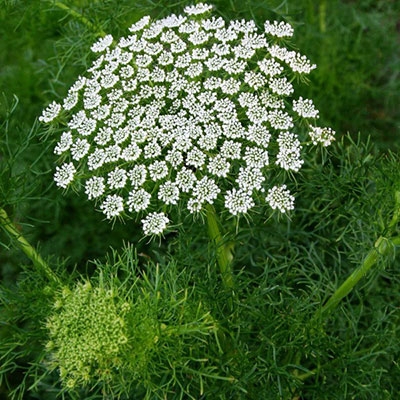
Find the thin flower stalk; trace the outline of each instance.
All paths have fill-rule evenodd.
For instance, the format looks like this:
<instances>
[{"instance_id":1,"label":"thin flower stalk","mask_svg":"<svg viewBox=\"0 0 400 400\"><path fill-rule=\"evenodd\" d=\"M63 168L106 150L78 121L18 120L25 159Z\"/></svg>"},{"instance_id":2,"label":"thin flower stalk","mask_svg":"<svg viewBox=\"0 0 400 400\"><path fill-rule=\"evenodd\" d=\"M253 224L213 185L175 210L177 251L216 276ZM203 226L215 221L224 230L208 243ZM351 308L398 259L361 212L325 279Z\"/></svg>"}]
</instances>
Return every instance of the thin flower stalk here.
<instances>
[{"instance_id":1,"label":"thin flower stalk","mask_svg":"<svg viewBox=\"0 0 400 400\"><path fill-rule=\"evenodd\" d=\"M325 304L317 313L317 317L326 316L333 311L342 299L349 294L362 277L364 277L367 273L382 257L386 257L393 253L395 247L400 245L400 236L391 236L398 224L400 219L400 191L395 191L394 195L395 203L392 219L388 225L386 233L386 237L380 236L364 259L362 263L346 280L335 292Z\"/></svg>"},{"instance_id":2,"label":"thin flower stalk","mask_svg":"<svg viewBox=\"0 0 400 400\"><path fill-rule=\"evenodd\" d=\"M67 5L60 1L55 1L50 3L54 4L53 5L63 10L68 12L71 16L75 18L81 22L94 32L96 32L98 36L103 37L107 34L103 31L98 29L96 26L80 13L73 9Z\"/></svg>"},{"instance_id":3,"label":"thin flower stalk","mask_svg":"<svg viewBox=\"0 0 400 400\"><path fill-rule=\"evenodd\" d=\"M231 264L233 258L231 248L232 247L228 246L221 233L219 227L217 216L214 208L212 205L208 205L207 210L207 219L209 235L211 241L215 244L217 261L222 280L225 288L231 290L234 288L234 284L232 268Z\"/></svg>"},{"instance_id":4,"label":"thin flower stalk","mask_svg":"<svg viewBox=\"0 0 400 400\"><path fill-rule=\"evenodd\" d=\"M370 250L359 267L355 270L335 292L317 313L317 317L324 317L328 315L333 311L343 298L347 296L361 279L366 276L367 272L376 264L378 260L389 255L393 252L393 248L400 245L400 236L389 239L380 236L375 243L374 248Z\"/></svg>"},{"instance_id":5,"label":"thin flower stalk","mask_svg":"<svg viewBox=\"0 0 400 400\"><path fill-rule=\"evenodd\" d=\"M52 271L48 264L44 261L40 254L36 251L15 226L8 216L4 209L0 209L0 223L2 227L11 237L16 244L25 254L32 262L35 267L36 267L37 271L46 276L46 278L53 282L60 283L60 281L56 274Z\"/></svg>"}]
</instances>

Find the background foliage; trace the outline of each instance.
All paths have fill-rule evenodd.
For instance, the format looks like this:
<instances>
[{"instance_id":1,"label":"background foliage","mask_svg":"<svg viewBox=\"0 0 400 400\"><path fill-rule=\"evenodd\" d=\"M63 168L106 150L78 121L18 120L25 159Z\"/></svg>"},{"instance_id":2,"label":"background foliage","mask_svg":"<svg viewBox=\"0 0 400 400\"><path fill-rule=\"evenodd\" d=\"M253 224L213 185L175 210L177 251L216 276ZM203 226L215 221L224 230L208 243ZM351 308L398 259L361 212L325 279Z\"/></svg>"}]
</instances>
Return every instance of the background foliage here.
<instances>
[{"instance_id":1,"label":"background foliage","mask_svg":"<svg viewBox=\"0 0 400 400\"><path fill-rule=\"evenodd\" d=\"M319 67L311 74L310 85L303 88L303 95L312 98L320 112L321 124L334 127L339 137L328 154L320 154L318 162L307 164L298 176L297 208L290 219L255 213L249 223L241 221L238 233L227 238L235 243L235 273L237 277L237 297L230 312L226 308L226 294L219 284L212 265L213 251L207 246L206 229L202 224L191 227L190 234L168 236L166 241L149 243L141 239L140 229L132 224L107 224L85 199L73 193L62 194L52 182L54 140L43 133L35 120L45 105L63 97L78 75L83 73L91 62L89 48L102 31L121 37L135 20L146 14L157 17L180 12L188 2L149 1L73 0L64 3L83 16L78 18L53 1L0 0L0 203L30 242L38 244L40 252L72 285L78 273L96 279L99 266L108 264L105 255L112 248L122 253L126 242L134 244L137 253L129 256L151 275L156 264L170 272L173 264L187 286L195 282L197 302L201 301L214 317L227 327L224 357L219 357L213 335L206 339L215 370L203 369L210 376L192 380L185 390L195 398L246 399L344 399L395 399L400 387L399 353L400 283L395 253L385 258L340 305L323 328L313 318L317 309L361 261L380 235L384 235L395 206L394 191L400 187L399 155L400 131L400 3L394 0L363 1L327 0L214 1L217 11L225 18L253 18L261 27L265 19L285 19L295 27L294 44ZM32 276L27 261L4 234L0 233L1 291L0 358L7 359L7 350L13 348L18 357L16 363L4 364L0 393L5 398L20 385L34 388L24 398L54 399L59 389L56 374L45 374L42 363L44 339L41 325L51 311L52 292L40 278ZM223 224L227 232L236 232L228 220ZM186 383L190 380L187 372L176 381ZM35 383L40 372L46 376L37 387ZM211 378L213 374L233 378L224 380ZM89 394L78 393L76 398L88 398ZM145 394L138 388L137 399ZM183 287L174 288L179 294Z\"/></svg>"}]
</instances>

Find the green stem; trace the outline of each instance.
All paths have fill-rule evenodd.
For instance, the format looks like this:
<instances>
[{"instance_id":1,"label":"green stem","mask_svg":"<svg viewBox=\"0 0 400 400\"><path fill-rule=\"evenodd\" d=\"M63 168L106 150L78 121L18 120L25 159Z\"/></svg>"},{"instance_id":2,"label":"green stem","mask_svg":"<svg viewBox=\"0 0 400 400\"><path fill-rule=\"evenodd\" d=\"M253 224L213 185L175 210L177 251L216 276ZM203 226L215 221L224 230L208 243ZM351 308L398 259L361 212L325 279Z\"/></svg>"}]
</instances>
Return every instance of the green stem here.
<instances>
[{"instance_id":1,"label":"green stem","mask_svg":"<svg viewBox=\"0 0 400 400\"><path fill-rule=\"evenodd\" d=\"M93 31L97 33L99 37L103 37L107 35L106 34L103 30L99 30L96 26L85 17L81 14L71 8L67 5L60 1L56 1L51 4L53 4L57 7L68 12L71 16L75 18L84 24Z\"/></svg>"},{"instance_id":2,"label":"green stem","mask_svg":"<svg viewBox=\"0 0 400 400\"><path fill-rule=\"evenodd\" d=\"M5 210L0 207L0 224L4 229L15 241L17 245L26 255L32 262L39 272L43 273L48 279L55 282L60 283L59 279L49 266L43 259L29 243L21 234L9 218Z\"/></svg>"},{"instance_id":3,"label":"green stem","mask_svg":"<svg viewBox=\"0 0 400 400\"><path fill-rule=\"evenodd\" d=\"M320 310L318 311L317 316L324 316L329 314L338 304L341 300L351 292L354 287L367 272L375 265L379 258L389 255L392 251L394 246L400 245L400 236L389 239L380 236L375 243L373 250L371 249L361 264L346 280L335 292Z\"/></svg>"},{"instance_id":4,"label":"green stem","mask_svg":"<svg viewBox=\"0 0 400 400\"><path fill-rule=\"evenodd\" d=\"M231 267L232 256L231 249L224 241L219 228L217 218L214 207L211 205L207 205L207 214L208 230L210 238L215 244L216 248L216 253L217 261L221 275L222 280L225 288L229 289L233 289L234 285L233 279L233 275Z\"/></svg>"}]
</instances>

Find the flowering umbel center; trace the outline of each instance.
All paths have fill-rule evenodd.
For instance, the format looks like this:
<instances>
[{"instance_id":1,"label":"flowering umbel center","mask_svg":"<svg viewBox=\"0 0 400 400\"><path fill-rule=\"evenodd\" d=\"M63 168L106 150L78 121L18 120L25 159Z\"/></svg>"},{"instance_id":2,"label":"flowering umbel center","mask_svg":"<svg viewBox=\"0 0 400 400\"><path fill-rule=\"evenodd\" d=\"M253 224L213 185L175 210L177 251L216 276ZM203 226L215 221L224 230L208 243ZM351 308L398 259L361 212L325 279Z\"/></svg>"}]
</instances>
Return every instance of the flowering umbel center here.
<instances>
[{"instance_id":1,"label":"flowering umbel center","mask_svg":"<svg viewBox=\"0 0 400 400\"><path fill-rule=\"evenodd\" d=\"M168 208L181 204L192 214L200 212L206 204L220 203L232 215L246 213L262 200L283 213L294 208L294 198L283 181L288 174L273 174L274 170L297 172L303 164L304 144L328 146L334 139L334 133L330 128L314 126L318 113L311 99L292 98L294 91L291 78L309 74L315 67L305 56L282 46L293 33L292 26L283 22L266 22L261 34L253 21L235 20L228 24L221 18L210 16L211 6L201 3L185 8L183 16L171 15L161 20L151 21L148 15L131 26L131 34L116 41L110 34L96 42L91 48L98 56L85 77L78 77L61 105L54 102L47 107L40 118L41 122L66 121L66 127L54 150L61 160L54 176L56 184L64 189L76 182L83 183L88 199L96 201L107 219L130 214L140 215L145 235L161 234L169 224Z\"/></svg>"}]
</instances>

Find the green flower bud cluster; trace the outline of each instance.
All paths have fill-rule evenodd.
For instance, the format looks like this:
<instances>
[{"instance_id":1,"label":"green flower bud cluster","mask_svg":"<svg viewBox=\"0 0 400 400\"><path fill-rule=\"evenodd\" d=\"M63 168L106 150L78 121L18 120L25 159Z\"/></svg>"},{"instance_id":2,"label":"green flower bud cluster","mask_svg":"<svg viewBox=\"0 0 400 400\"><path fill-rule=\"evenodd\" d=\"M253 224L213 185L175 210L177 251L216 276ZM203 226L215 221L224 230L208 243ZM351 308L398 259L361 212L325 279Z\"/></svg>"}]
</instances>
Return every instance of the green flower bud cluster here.
<instances>
[{"instance_id":1,"label":"green flower bud cluster","mask_svg":"<svg viewBox=\"0 0 400 400\"><path fill-rule=\"evenodd\" d=\"M130 304L121 300L115 291L100 287L94 287L88 282L78 283L73 290L64 287L61 294L54 304L54 313L47 321L47 327L49 334L49 340L46 347L51 354L52 362L59 369L60 377L67 387L72 388L78 385L85 385L94 379L99 380L108 380L111 376L113 371L118 370L123 364L123 355L129 348L125 318L131 309Z\"/></svg>"},{"instance_id":2,"label":"green flower bud cluster","mask_svg":"<svg viewBox=\"0 0 400 400\"><path fill-rule=\"evenodd\" d=\"M129 248L123 255L109 263L98 265L99 274L88 281L81 281L71 288L63 287L55 298L52 312L46 323L48 341L46 345L50 369L57 370L65 390L78 393L83 390L98 391L115 396L129 396L134 391L153 393L161 388L167 392L169 387L179 388L178 376L184 376L186 369L197 371L198 375L212 367L201 355L215 346L217 324L202 302L187 286L187 280L182 278L183 272L178 273L175 265L166 265L163 270L151 265L149 275L131 268L134 256ZM116 276L126 276L121 282ZM198 381L194 377L193 386Z\"/></svg>"}]
</instances>

